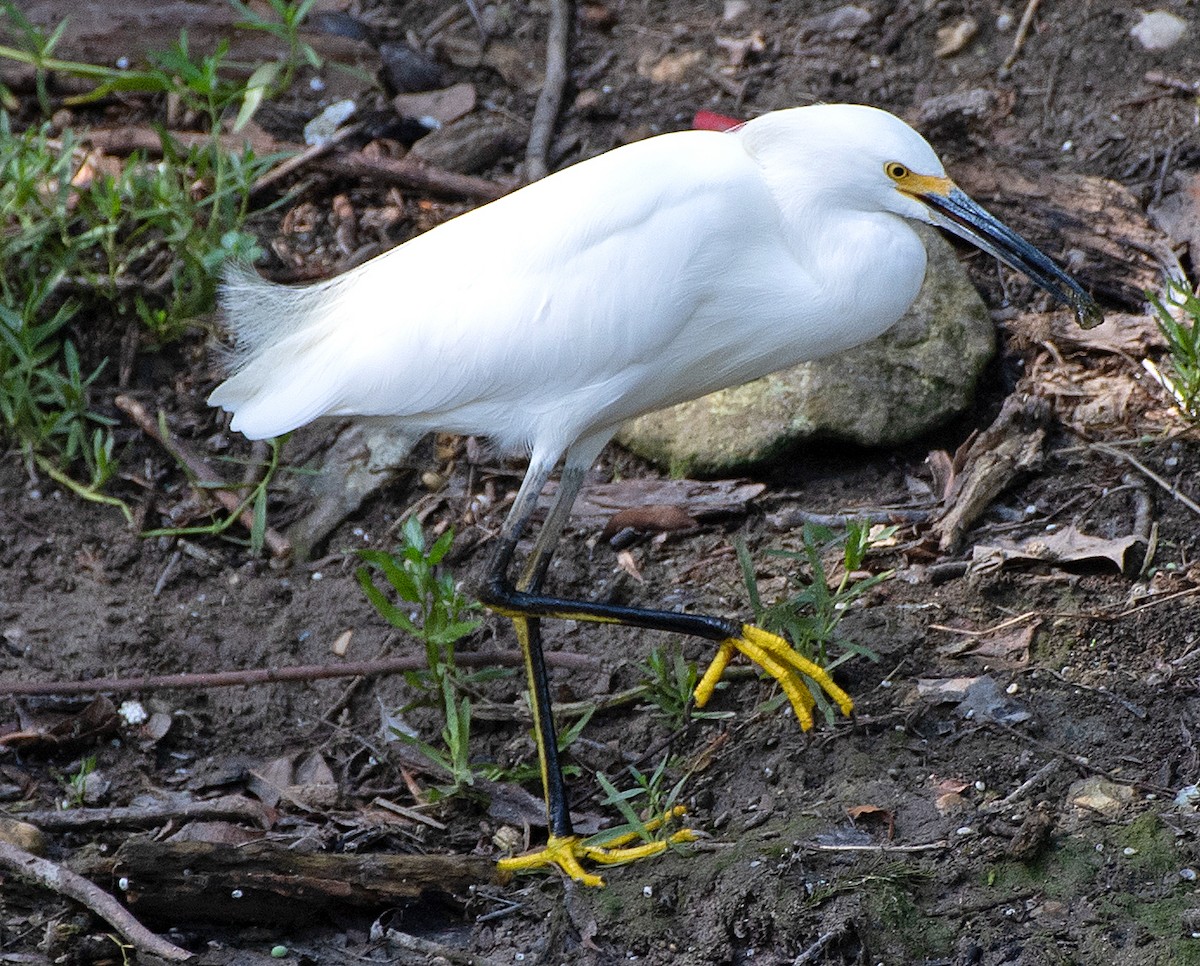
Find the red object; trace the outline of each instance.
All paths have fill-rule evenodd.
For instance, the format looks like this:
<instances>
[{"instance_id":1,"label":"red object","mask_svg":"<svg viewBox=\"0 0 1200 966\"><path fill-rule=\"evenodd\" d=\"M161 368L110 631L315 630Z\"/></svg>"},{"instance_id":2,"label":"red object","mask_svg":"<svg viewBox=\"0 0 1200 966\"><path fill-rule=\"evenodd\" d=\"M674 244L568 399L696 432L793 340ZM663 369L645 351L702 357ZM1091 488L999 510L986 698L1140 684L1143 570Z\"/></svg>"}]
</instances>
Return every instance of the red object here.
<instances>
[{"instance_id":1,"label":"red object","mask_svg":"<svg viewBox=\"0 0 1200 966\"><path fill-rule=\"evenodd\" d=\"M692 129L716 131L721 132L731 130L745 123L743 120L701 109L694 114Z\"/></svg>"}]
</instances>

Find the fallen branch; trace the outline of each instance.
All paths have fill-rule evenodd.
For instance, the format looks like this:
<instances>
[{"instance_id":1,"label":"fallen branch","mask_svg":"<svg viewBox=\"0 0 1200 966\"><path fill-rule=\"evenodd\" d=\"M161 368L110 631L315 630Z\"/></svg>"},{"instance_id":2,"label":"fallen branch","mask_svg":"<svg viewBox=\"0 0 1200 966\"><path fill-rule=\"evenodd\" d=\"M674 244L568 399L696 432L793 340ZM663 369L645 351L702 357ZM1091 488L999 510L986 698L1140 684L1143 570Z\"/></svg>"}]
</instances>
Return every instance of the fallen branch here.
<instances>
[{"instance_id":1,"label":"fallen branch","mask_svg":"<svg viewBox=\"0 0 1200 966\"><path fill-rule=\"evenodd\" d=\"M92 857L84 870L88 874L123 879L125 900L147 918L166 921L199 920L227 923L305 923L321 911L354 908L376 909L398 905L429 892L444 893L463 892L475 885L505 881L492 859L477 855L304 852L274 841L262 840L239 845L194 841L156 841L142 835L125 841L113 856Z\"/></svg>"},{"instance_id":2,"label":"fallen branch","mask_svg":"<svg viewBox=\"0 0 1200 966\"><path fill-rule=\"evenodd\" d=\"M438 168L414 158L395 159L369 156L360 152L345 152L319 158L313 163L315 168L338 175L359 178L377 184L393 184L400 187L446 196L466 198L483 202L494 200L508 192L508 188L491 181Z\"/></svg>"},{"instance_id":3,"label":"fallen branch","mask_svg":"<svg viewBox=\"0 0 1200 966\"><path fill-rule=\"evenodd\" d=\"M164 435L158 424L138 401L126 395L118 395L113 403L123 412L145 433L157 442L185 467L196 480L205 485L197 489L206 494L210 494L230 513L237 511L245 502L232 491L233 485L222 479L204 458L190 450L185 443L173 437ZM264 544L275 558L288 557L293 549L289 540L273 528L267 527L264 534ZM251 508L246 508L238 515L239 522L250 532L254 526L254 515Z\"/></svg>"},{"instance_id":4,"label":"fallen branch","mask_svg":"<svg viewBox=\"0 0 1200 966\"><path fill-rule=\"evenodd\" d=\"M552 0L549 21L545 78L535 109L526 154L526 176L529 181L541 179L548 173L548 155L553 132L560 110L564 91L569 75L569 48L573 6L572 0Z\"/></svg>"},{"instance_id":5,"label":"fallen branch","mask_svg":"<svg viewBox=\"0 0 1200 966\"><path fill-rule=\"evenodd\" d=\"M170 689L202 689L348 677L386 675L419 670L427 666L427 658L423 655L393 657L357 662L345 662L334 665L309 665L204 673L186 673L167 675L150 675L62 682L44 681L4 683L0 687L0 696L74 695L107 692L152 691ZM482 666L515 667L523 665L523 655L518 651L457 653L454 660L459 666L473 667ZM548 652L545 656L548 666L581 670L596 670L600 665L599 660L591 656L568 652Z\"/></svg>"},{"instance_id":6,"label":"fallen branch","mask_svg":"<svg viewBox=\"0 0 1200 966\"><path fill-rule=\"evenodd\" d=\"M251 148L258 154L284 153L291 156L280 164L289 171L305 163L327 172L444 195L483 201L495 200L509 189L490 181L441 169L414 158L395 159L371 157L360 152L344 152L332 154L289 142L281 142L264 135L253 138L236 135L220 136L218 142L223 150L234 152ZM114 128L92 129L85 140L103 153L121 156L138 151L154 158L162 154L162 140L157 131L145 127L126 126ZM212 141L211 135L199 132L170 132L172 139L183 148L202 146ZM276 178L275 172L268 172L253 186L256 191Z\"/></svg>"},{"instance_id":7,"label":"fallen branch","mask_svg":"<svg viewBox=\"0 0 1200 966\"><path fill-rule=\"evenodd\" d=\"M99 808L48 809L21 813L21 820L47 832L76 831L97 826L110 827L142 827L161 824L168 821L246 820L268 829L271 823L266 807L260 802L238 795L224 795L210 800L185 800L138 806Z\"/></svg>"},{"instance_id":8,"label":"fallen branch","mask_svg":"<svg viewBox=\"0 0 1200 966\"><path fill-rule=\"evenodd\" d=\"M45 888L79 902L109 924L137 950L173 962L181 962L192 958L192 954L159 937L144 927L113 897L83 877L60 866L8 843L0 839L0 867Z\"/></svg>"}]
</instances>

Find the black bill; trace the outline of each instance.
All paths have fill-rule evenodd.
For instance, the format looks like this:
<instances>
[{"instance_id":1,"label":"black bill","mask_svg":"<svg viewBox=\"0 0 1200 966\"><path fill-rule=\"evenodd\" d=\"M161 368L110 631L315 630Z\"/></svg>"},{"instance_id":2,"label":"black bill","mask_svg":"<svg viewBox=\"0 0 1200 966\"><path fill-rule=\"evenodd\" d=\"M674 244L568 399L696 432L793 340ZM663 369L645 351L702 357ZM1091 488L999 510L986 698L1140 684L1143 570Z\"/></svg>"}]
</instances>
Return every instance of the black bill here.
<instances>
[{"instance_id":1,"label":"black bill","mask_svg":"<svg viewBox=\"0 0 1200 966\"><path fill-rule=\"evenodd\" d=\"M954 187L948 193L924 192L914 195L930 209L935 224L957 234L1026 276L1058 300L1074 310L1078 324L1086 330L1103 322L1103 313L1093 298L1073 279L1044 254L977 204L959 188Z\"/></svg>"}]
</instances>

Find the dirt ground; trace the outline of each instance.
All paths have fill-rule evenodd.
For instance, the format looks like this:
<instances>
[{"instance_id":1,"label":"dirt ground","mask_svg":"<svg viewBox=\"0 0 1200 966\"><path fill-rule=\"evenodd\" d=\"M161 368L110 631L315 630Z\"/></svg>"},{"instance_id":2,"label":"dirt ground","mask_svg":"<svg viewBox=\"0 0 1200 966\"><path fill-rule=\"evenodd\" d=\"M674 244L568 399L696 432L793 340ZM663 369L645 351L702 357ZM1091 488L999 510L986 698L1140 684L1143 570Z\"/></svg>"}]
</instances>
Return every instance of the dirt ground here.
<instances>
[{"instance_id":1,"label":"dirt ground","mask_svg":"<svg viewBox=\"0 0 1200 966\"><path fill-rule=\"evenodd\" d=\"M768 552L800 545L787 514L927 505L935 486L929 452L953 451L990 424L1013 389L1045 400L1051 414L1040 463L999 496L959 549L942 552L921 525L904 526L868 567L897 570L845 618L847 634L879 655L842 664L838 680L856 697L857 715L802 734L768 682L744 676L719 693L716 708L736 715L676 728L647 700L597 711L569 752L575 808L612 821L593 772L630 787L628 764L676 784L700 843L606 873L606 889L585 889L547 874L432 891L418 901L307 914L300 921L197 921L172 903L146 922L211 963L264 963L278 945L284 962L768 964L1200 964L1200 851L1195 786L1200 779L1200 516L1181 497L1200 501L1200 438L1181 424L1136 355L1046 337L1049 305L977 253L968 263L1001 328L1001 349L973 412L917 444L889 453L816 445L750 475L767 487L746 511L706 520L698 531L637 542L622 560L592 526L570 528L550 575L560 592L748 617L734 542L747 541L765 597L782 594L790 563ZM1141 13L1133 3L1042 3L1009 67L1024 6L953 0L840 7L835 3L611 1L583 6L554 162L558 166L650 133L687 127L699 108L742 117L817 100L866 102L895 111L923 128L953 173L991 167L1031 178L1098 176L1123 186L1139 217L1188 183L1200 167L1194 82L1200 75L1196 6L1174 3L1190 34L1168 51L1148 51L1129 34ZM468 584L481 573L520 465L460 440L423 445L406 473L336 529L316 560L280 567L216 537L143 539L112 510L80 501L10 458L0 465L0 687L20 682L334 664L413 650L375 614L354 579L358 547L393 548L398 524L415 505L427 527L457 530L452 570ZM499 788L424 807L418 795L442 779L382 735L384 718L417 696L402 675L112 694L113 704L139 698L157 725L0 747L0 810L14 818L67 804L84 810L229 795L263 798L264 774L315 760L326 781L291 774L283 784L302 788L271 802L266 838L308 851L501 855L499 842L541 837L537 806ZM0 963L122 962L104 927L73 903L7 875L0 877ZM215 461L249 451L202 402L217 379L199 332L193 344L140 355L125 391L164 411L172 432ZM704 664L707 645L623 629L548 623L548 648L597 658L591 670L554 671L555 700L594 702L640 683L653 647ZM156 527L193 501L184 473L162 449L126 421L119 432L125 476L113 489ZM510 766L535 762L515 670L476 687L472 759ZM1100 550L1057 565L1008 558L970 567L974 549L1043 538L1073 528L1104 541L1150 534L1149 560L1120 568ZM187 823L181 819L46 829L46 856L77 867L103 859L136 832L166 839ZM485 67L459 66L442 50L444 81L472 80L494 113L527 125L537 88ZM540 77L547 4L500 4L503 38ZM0 734L45 727L88 702L8 697L0 701ZM340 190L361 213L389 204L387 189L315 176L298 202L323 215ZM1085 261L1072 267L1115 313L1145 314L1136 300L1118 301L1125 263ZM444 5L420 2L367 11L374 26L397 37L435 22ZM1072 245L1005 200L1002 187L980 199L1063 261ZM611 447L593 477L618 483L662 474ZM514 650L506 622L490 617L459 651ZM442 721L432 708L415 708L405 719L435 745ZM226 818L210 838L241 842L264 831ZM281 528L303 510L281 490L269 519ZM293 438L294 455L317 450L329 431L315 428ZM83 791L69 784L90 755L96 770ZM110 413L117 385L96 386L96 406ZM484 172L501 180L512 172L519 150ZM477 39L477 27L462 17L449 32ZM279 213L261 221L265 240L279 230ZM389 229L394 240L415 229L408 218ZM319 801L303 792L332 783Z\"/></svg>"}]
</instances>

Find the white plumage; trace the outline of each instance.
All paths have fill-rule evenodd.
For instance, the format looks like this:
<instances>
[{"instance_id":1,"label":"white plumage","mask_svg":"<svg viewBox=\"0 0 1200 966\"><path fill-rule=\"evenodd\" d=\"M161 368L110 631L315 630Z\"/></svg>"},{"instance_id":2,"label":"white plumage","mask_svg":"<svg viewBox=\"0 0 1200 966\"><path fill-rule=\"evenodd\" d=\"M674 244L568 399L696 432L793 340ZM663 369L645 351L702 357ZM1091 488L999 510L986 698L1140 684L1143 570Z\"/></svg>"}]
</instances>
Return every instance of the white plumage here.
<instances>
[{"instance_id":1,"label":"white plumage","mask_svg":"<svg viewBox=\"0 0 1200 966\"><path fill-rule=\"evenodd\" d=\"M855 345L881 333L901 315L919 290L925 267L925 250L905 219L932 220L925 205L898 191L883 166L898 159L913 171L939 178L945 175L931 147L905 123L873 108L838 105L775 111L728 133L689 131L650 138L585 161L435 228L333 280L297 289L270 284L247 272L230 276L221 302L235 337L234 373L209 400L235 414L231 426L254 439L278 435L321 416L388 415L404 423L406 431L443 430L492 436L504 447L527 447L552 460L580 436L610 435L624 419Z\"/></svg>"}]
</instances>

